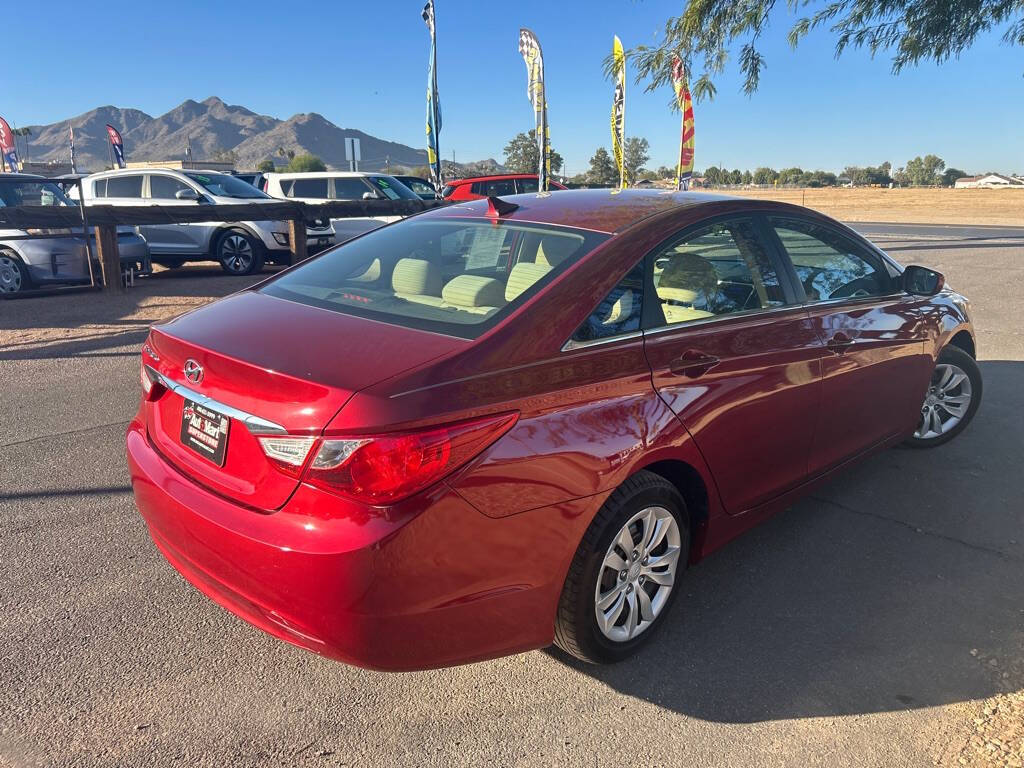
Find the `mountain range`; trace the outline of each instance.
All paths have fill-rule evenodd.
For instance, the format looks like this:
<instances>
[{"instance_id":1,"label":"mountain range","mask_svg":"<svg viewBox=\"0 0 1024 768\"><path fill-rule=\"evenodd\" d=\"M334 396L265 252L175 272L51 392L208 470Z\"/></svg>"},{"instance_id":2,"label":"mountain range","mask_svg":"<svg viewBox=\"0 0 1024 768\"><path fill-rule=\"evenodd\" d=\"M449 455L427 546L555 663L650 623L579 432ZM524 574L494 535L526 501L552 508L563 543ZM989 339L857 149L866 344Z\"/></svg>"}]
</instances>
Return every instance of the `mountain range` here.
<instances>
[{"instance_id":1,"label":"mountain range","mask_svg":"<svg viewBox=\"0 0 1024 768\"><path fill-rule=\"evenodd\" d=\"M161 161L186 159L186 147L191 146L193 160L233 160L237 169L252 169L266 159L285 166L290 153L317 155L331 168L348 170L344 138L359 138L361 146L360 170L384 170L388 167L414 168L426 165L426 151L375 137L357 129L341 128L317 113L301 113L284 120L256 113L242 106L230 105L213 95L200 103L190 99L159 117L153 117L137 109L103 106L69 119L48 125L30 125L27 152L23 138L19 140L23 160L65 162L69 160L68 127L74 128L77 167L81 170L99 170L109 165L108 141L105 126L108 122L121 132L127 161ZM477 163L455 164L455 172L498 172L502 167L493 159Z\"/></svg>"}]
</instances>

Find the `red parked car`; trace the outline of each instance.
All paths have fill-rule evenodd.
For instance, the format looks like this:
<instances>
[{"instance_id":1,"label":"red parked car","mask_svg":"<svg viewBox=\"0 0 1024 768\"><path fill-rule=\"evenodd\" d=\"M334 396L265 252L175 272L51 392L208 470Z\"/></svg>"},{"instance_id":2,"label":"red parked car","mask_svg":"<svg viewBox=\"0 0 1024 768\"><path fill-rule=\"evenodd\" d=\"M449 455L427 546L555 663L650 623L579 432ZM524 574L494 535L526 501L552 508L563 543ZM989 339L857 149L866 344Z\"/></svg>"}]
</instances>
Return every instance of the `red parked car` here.
<instances>
[{"instance_id":1,"label":"red parked car","mask_svg":"<svg viewBox=\"0 0 1024 768\"><path fill-rule=\"evenodd\" d=\"M505 174L453 180L448 182L442 191L442 198L449 200L473 200L488 197L503 197L518 194L538 192L539 187L537 174ZM549 180L549 190L567 190L565 186L557 182Z\"/></svg>"},{"instance_id":2,"label":"red parked car","mask_svg":"<svg viewBox=\"0 0 1024 768\"><path fill-rule=\"evenodd\" d=\"M852 460L898 442L925 448L950 440L972 420L982 393L968 303L923 266L902 268L855 232L817 213L793 205L688 193L586 190L538 198L535 194L436 209L368 233L246 290L153 328L142 352L143 402L126 435L135 498L157 546L186 578L219 604L283 640L352 664L395 670L450 665L556 644L584 660L614 661L632 654L665 621L686 567L793 500Z\"/></svg>"}]
</instances>

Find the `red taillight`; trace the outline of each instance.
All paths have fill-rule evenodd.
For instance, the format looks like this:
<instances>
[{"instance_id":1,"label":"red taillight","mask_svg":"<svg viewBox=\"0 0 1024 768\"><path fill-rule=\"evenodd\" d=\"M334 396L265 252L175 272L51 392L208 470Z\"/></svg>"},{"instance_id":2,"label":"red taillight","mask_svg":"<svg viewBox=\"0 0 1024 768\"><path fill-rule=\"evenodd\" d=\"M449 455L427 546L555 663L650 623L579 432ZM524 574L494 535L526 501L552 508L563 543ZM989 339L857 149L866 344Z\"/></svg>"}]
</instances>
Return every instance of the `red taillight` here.
<instances>
[{"instance_id":1,"label":"red taillight","mask_svg":"<svg viewBox=\"0 0 1024 768\"><path fill-rule=\"evenodd\" d=\"M403 499L427 487L467 463L510 429L519 415L513 412L424 430L380 435L324 439L320 445L318 453L305 471L304 481L355 500L375 505L386 505Z\"/></svg>"}]
</instances>

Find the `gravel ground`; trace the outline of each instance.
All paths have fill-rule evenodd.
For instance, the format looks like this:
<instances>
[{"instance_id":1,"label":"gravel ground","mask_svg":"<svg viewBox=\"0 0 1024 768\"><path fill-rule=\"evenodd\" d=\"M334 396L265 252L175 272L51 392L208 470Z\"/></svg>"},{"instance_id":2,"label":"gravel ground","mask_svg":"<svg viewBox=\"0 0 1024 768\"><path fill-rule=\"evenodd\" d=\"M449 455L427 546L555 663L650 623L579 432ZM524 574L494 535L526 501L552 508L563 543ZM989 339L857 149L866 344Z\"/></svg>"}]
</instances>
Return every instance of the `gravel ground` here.
<instances>
[{"instance_id":1,"label":"gravel ground","mask_svg":"<svg viewBox=\"0 0 1024 768\"><path fill-rule=\"evenodd\" d=\"M936 267L973 299L986 393L975 423L955 442L930 452L895 450L876 455L691 569L665 632L639 657L608 669L585 666L549 650L450 669L408 674L373 673L326 661L268 637L199 596L157 554L132 503L123 457L123 431L137 400L137 350L148 322L247 284L198 265L180 276L159 275L117 300L86 294L0 303L0 584L0 765L20 766L634 766L825 766L1020 765L1024 692L1024 484L1024 331L1018 318L1024 249L1018 244L915 237L905 231L877 240L900 260Z\"/></svg>"}]
</instances>

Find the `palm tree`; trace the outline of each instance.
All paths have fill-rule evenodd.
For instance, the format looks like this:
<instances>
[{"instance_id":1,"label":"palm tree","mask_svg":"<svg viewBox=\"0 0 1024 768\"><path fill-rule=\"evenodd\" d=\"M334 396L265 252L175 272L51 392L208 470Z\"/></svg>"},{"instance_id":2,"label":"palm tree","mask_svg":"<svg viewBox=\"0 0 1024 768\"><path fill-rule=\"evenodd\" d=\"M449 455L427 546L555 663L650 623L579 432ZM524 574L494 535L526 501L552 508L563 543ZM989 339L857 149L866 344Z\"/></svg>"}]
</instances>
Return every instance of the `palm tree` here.
<instances>
[{"instance_id":1,"label":"palm tree","mask_svg":"<svg viewBox=\"0 0 1024 768\"><path fill-rule=\"evenodd\" d=\"M12 129L12 133L16 136L20 136L24 137L25 143L25 161L26 163L30 162L30 146L28 137L32 135L30 128L26 127L21 128Z\"/></svg>"}]
</instances>

